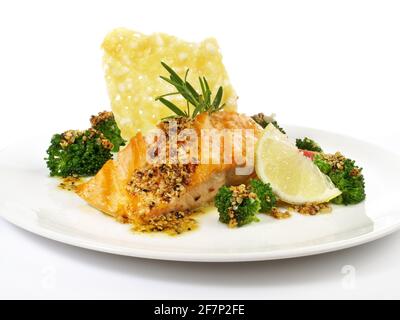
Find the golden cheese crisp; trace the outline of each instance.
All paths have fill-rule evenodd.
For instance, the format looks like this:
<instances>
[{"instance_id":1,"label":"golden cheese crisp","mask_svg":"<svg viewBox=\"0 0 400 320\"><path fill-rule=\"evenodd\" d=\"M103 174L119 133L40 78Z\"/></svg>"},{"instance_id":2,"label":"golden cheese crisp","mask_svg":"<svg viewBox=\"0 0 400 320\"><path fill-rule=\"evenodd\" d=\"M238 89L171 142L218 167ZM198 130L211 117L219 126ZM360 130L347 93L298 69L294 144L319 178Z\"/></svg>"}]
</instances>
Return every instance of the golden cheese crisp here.
<instances>
[{"instance_id":1,"label":"golden cheese crisp","mask_svg":"<svg viewBox=\"0 0 400 320\"><path fill-rule=\"evenodd\" d=\"M104 52L104 64L106 80L112 108L116 120L125 139L129 139L139 131L145 132L152 128L163 118L173 113L159 101L155 101L155 97L170 92L175 88L158 77L162 75L167 76L166 70L161 66L161 61L165 62L175 70L179 75L184 76L186 69L190 69L188 80L191 84L196 84L195 88L200 92L200 88L198 84L198 77L204 75L207 79L214 96L220 86L224 87L224 95L222 101L226 103L225 110L236 110L236 104L237 96L229 80L228 75L223 64L217 41L211 37L199 43L190 43L169 35L157 33L148 36L134 31L120 28L113 31L107 35L102 45ZM186 109L186 102L179 96L172 96L167 98L183 109Z\"/></svg>"}]
</instances>

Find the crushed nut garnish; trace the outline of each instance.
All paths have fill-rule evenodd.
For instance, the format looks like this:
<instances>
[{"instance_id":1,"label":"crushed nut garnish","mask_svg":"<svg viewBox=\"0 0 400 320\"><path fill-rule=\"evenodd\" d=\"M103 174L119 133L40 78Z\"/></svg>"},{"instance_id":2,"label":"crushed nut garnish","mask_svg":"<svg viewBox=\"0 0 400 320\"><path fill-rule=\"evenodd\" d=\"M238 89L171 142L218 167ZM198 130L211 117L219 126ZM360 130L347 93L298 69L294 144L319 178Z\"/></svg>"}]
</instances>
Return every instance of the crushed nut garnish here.
<instances>
[{"instance_id":1,"label":"crushed nut garnish","mask_svg":"<svg viewBox=\"0 0 400 320\"><path fill-rule=\"evenodd\" d=\"M272 217L276 219L286 219L291 217L291 213L287 210L280 210L279 208L275 207L273 207L271 211L268 214Z\"/></svg>"},{"instance_id":2,"label":"crushed nut garnish","mask_svg":"<svg viewBox=\"0 0 400 320\"><path fill-rule=\"evenodd\" d=\"M134 195L138 194L142 197L150 209L160 203L169 203L173 198L178 197L186 190L186 186L190 183L191 176L197 166L193 164L162 164L146 167L147 168L137 170L133 173L132 178L127 187L128 192Z\"/></svg>"},{"instance_id":3,"label":"crushed nut garnish","mask_svg":"<svg viewBox=\"0 0 400 320\"><path fill-rule=\"evenodd\" d=\"M61 147L65 148L74 143L76 139L81 137L84 142L88 139L90 139L97 135L99 136L99 140L98 142L102 144L104 148L112 150L111 149L113 148L113 144L100 132L99 131L92 128L89 128L89 129L85 131L77 130L69 130L65 132L62 134L62 138L60 142Z\"/></svg>"},{"instance_id":4,"label":"crushed nut garnish","mask_svg":"<svg viewBox=\"0 0 400 320\"><path fill-rule=\"evenodd\" d=\"M243 184L242 184L238 186L232 186L228 188L232 191L231 204L231 205L228 209L228 214L230 218L230 220L228 224L228 227L233 228L237 227L238 223L236 217L236 212L243 200L247 198L256 199L257 197L256 193L250 192L250 187Z\"/></svg>"},{"instance_id":5,"label":"crushed nut garnish","mask_svg":"<svg viewBox=\"0 0 400 320\"><path fill-rule=\"evenodd\" d=\"M109 111L102 111L104 112L100 112L97 116L93 115L91 116L90 121L93 127L96 127L99 123L109 119L113 119L114 117L113 113Z\"/></svg>"},{"instance_id":6,"label":"crushed nut garnish","mask_svg":"<svg viewBox=\"0 0 400 320\"><path fill-rule=\"evenodd\" d=\"M195 120L183 117L179 117L171 119L162 121L157 125L160 129L164 131L168 139L168 136L170 129L176 134L178 134L185 129L193 127L194 121ZM170 128L171 123L177 124L176 125L176 127L172 127Z\"/></svg>"},{"instance_id":7,"label":"crushed nut garnish","mask_svg":"<svg viewBox=\"0 0 400 320\"><path fill-rule=\"evenodd\" d=\"M334 168L338 170L343 170L344 168L346 158L339 152L334 153L336 154L321 154L322 158L332 166L332 168Z\"/></svg>"},{"instance_id":8,"label":"crushed nut garnish","mask_svg":"<svg viewBox=\"0 0 400 320\"><path fill-rule=\"evenodd\" d=\"M319 213L329 213L333 210L329 203L319 203L321 204L313 203L306 203L308 204L299 205L295 205L289 206L289 210L298 212L305 215L316 215Z\"/></svg>"},{"instance_id":9,"label":"crushed nut garnish","mask_svg":"<svg viewBox=\"0 0 400 320\"><path fill-rule=\"evenodd\" d=\"M144 217L134 216L133 231L144 232L164 232L170 235L177 235L182 233L188 231L194 230L197 226L197 222L192 216L193 213L188 211L181 211L177 212L172 212L165 215L161 215L156 217L150 218L145 220Z\"/></svg>"},{"instance_id":10,"label":"crushed nut garnish","mask_svg":"<svg viewBox=\"0 0 400 320\"><path fill-rule=\"evenodd\" d=\"M79 177L69 176L70 177L63 178L62 182L58 185L58 187L64 190L71 191L75 191L81 180Z\"/></svg>"},{"instance_id":11,"label":"crushed nut garnish","mask_svg":"<svg viewBox=\"0 0 400 320\"><path fill-rule=\"evenodd\" d=\"M175 198L179 198L185 191L191 180L191 177L197 166L197 162L192 162L184 161L187 154L190 154L190 149L186 148L192 143L191 140L177 141L177 148L175 151L178 157L173 161L169 158L157 164L157 158L154 163L134 171L127 187L128 192L133 195L139 195L141 201L142 207L139 214L144 214L153 208L160 204L170 203ZM176 134L185 129L193 126L193 121L186 118L177 118L162 122L157 126L164 131L167 136L174 130ZM169 139L167 139L166 152L169 156L172 152L169 148ZM172 123L177 124L170 128ZM173 162L177 160L177 163Z\"/></svg>"},{"instance_id":12,"label":"crushed nut garnish","mask_svg":"<svg viewBox=\"0 0 400 320\"><path fill-rule=\"evenodd\" d=\"M62 134L62 139L60 143L60 145L64 148L74 143L76 138L82 136L83 134L83 132L79 130L68 130Z\"/></svg>"},{"instance_id":13,"label":"crushed nut garnish","mask_svg":"<svg viewBox=\"0 0 400 320\"><path fill-rule=\"evenodd\" d=\"M362 169L361 169L357 167L356 167L352 169L350 173L350 176L355 177L355 176L359 176L361 173Z\"/></svg>"},{"instance_id":14,"label":"crushed nut garnish","mask_svg":"<svg viewBox=\"0 0 400 320\"><path fill-rule=\"evenodd\" d=\"M198 163L198 158L192 156L198 154L198 143L197 139L191 139L192 135L190 131L182 132L186 129L193 129L193 125L194 123L193 119L179 117L163 121L157 125L165 133L166 141L167 141L166 148L166 154L175 158L180 163ZM176 143L171 145L168 143L170 140L170 134L175 135Z\"/></svg>"},{"instance_id":15,"label":"crushed nut garnish","mask_svg":"<svg viewBox=\"0 0 400 320\"><path fill-rule=\"evenodd\" d=\"M268 116L262 113L260 113L253 115L251 118L257 123L263 127L266 127L267 124L275 121L275 114L270 114L272 115Z\"/></svg>"}]
</instances>

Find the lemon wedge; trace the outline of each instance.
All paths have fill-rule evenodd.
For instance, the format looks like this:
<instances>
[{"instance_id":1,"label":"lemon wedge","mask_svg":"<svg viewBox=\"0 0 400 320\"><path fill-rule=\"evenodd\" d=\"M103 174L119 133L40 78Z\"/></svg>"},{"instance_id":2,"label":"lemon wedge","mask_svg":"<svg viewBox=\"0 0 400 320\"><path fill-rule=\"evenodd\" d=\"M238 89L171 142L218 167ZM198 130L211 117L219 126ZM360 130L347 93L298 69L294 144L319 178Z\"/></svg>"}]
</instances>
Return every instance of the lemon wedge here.
<instances>
[{"instance_id":1,"label":"lemon wedge","mask_svg":"<svg viewBox=\"0 0 400 320\"><path fill-rule=\"evenodd\" d=\"M265 183L269 183L279 198L285 202L293 204L316 203L324 203L340 195L341 191L335 187L329 177L323 174L313 162L302 154L294 144L290 142L287 136L279 131L273 124L269 124L264 131L256 146L256 172L259 178Z\"/></svg>"}]
</instances>

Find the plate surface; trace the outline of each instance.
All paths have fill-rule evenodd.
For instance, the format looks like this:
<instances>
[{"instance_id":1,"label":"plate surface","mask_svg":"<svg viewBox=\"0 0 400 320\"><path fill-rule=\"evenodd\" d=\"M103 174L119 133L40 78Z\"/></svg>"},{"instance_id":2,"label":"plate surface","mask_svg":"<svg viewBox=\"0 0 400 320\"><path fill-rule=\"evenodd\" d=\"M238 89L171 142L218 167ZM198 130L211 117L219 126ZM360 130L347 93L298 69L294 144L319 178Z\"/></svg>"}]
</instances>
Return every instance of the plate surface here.
<instances>
[{"instance_id":1,"label":"plate surface","mask_svg":"<svg viewBox=\"0 0 400 320\"><path fill-rule=\"evenodd\" d=\"M303 216L295 213L292 218L285 220L276 220L261 214L261 221L241 228L231 230L219 222L216 210L211 208L204 214L198 217L199 226L197 230L173 237L162 234L138 234L131 231L129 225L120 224L90 207L73 193L56 188L60 180L49 177L43 160L49 137L40 137L29 143L24 143L24 149L19 146L7 148L1 152L0 169L0 215L10 222L22 228L42 236L76 246L109 253L131 256L157 259L183 261L225 262L279 259L317 254L347 248L374 240L389 234L400 228L400 213L396 203L397 198L400 194L400 157L390 152L368 143L348 137L314 129L288 126L287 130L290 137L302 137L307 136L315 139L329 152L341 151L349 157L355 159L363 167L367 188L367 200L359 205L351 206L334 206L333 213L314 216Z\"/></svg>"}]
</instances>

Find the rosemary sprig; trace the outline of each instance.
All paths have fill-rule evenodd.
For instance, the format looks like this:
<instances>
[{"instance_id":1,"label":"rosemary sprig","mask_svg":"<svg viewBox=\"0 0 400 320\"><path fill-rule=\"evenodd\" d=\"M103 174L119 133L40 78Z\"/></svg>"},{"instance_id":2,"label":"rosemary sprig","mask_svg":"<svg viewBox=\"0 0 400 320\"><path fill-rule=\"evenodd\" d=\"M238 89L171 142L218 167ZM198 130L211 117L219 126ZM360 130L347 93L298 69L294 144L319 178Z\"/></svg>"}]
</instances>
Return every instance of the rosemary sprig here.
<instances>
[{"instance_id":1,"label":"rosemary sprig","mask_svg":"<svg viewBox=\"0 0 400 320\"><path fill-rule=\"evenodd\" d=\"M159 101L176 114L167 118L179 117L194 118L200 113L205 112L212 113L220 110L226 105L221 103L223 95L223 89L221 85L218 90L213 100L212 97L212 93L205 77L199 77L199 81L201 90L199 94L187 80L189 69L187 69L183 79L170 67L165 62L161 62L162 66L168 71L169 77L160 76L160 78L169 83L176 88L176 92L169 93L156 97L155 100ZM187 107L185 111L181 109L173 103L165 98L166 96L181 95L186 101ZM191 113L191 106L193 106L193 110Z\"/></svg>"}]
</instances>

